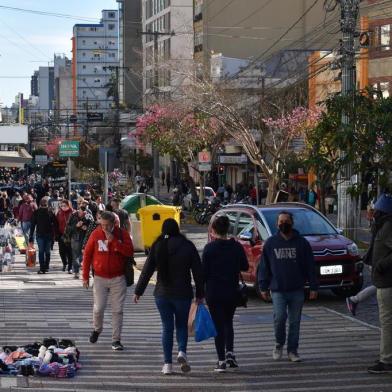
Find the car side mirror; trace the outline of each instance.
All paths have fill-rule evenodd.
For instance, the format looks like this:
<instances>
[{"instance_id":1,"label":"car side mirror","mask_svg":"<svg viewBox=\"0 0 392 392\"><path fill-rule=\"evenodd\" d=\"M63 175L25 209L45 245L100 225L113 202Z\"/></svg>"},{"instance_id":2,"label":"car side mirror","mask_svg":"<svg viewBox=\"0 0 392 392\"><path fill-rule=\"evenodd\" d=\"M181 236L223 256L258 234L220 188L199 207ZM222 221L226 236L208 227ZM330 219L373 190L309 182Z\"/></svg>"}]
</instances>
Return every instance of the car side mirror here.
<instances>
[{"instance_id":1,"label":"car side mirror","mask_svg":"<svg viewBox=\"0 0 392 392\"><path fill-rule=\"evenodd\" d=\"M340 228L337 228L337 231L339 235L343 235L344 234L344 230Z\"/></svg>"},{"instance_id":2,"label":"car side mirror","mask_svg":"<svg viewBox=\"0 0 392 392\"><path fill-rule=\"evenodd\" d=\"M252 242L253 238L253 234L252 233L247 231L248 232L243 232L245 233L240 234L239 238L244 241L247 241Z\"/></svg>"}]
</instances>

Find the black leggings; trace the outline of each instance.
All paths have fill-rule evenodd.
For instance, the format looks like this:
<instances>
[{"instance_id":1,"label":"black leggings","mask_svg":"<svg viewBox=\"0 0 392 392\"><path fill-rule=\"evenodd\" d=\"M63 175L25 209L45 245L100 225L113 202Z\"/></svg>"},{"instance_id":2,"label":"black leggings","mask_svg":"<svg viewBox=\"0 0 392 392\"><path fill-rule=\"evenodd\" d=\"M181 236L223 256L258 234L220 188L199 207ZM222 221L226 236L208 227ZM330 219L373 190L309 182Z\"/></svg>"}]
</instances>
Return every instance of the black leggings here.
<instances>
[{"instance_id":1,"label":"black leggings","mask_svg":"<svg viewBox=\"0 0 392 392\"><path fill-rule=\"evenodd\" d=\"M233 319L236 307L234 303L230 302L213 302L209 301L208 304L209 310L217 331L217 335L215 338L215 344L219 362L220 361L224 361L226 357L226 352L233 352L234 344L234 340Z\"/></svg>"},{"instance_id":2,"label":"black leggings","mask_svg":"<svg viewBox=\"0 0 392 392\"><path fill-rule=\"evenodd\" d=\"M60 237L58 241L59 247L60 258L61 258L63 265L64 268L68 268L69 272L72 268L72 252L70 244L64 242L62 237Z\"/></svg>"}]
</instances>

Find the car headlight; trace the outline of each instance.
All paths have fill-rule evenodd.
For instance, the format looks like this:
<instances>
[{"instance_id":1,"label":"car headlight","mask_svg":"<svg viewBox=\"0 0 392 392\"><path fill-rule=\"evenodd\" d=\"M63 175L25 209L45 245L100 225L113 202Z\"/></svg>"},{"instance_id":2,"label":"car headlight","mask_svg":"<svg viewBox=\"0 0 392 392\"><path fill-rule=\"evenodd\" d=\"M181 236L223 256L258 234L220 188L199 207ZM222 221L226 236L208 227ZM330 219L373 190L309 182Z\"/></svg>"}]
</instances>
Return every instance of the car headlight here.
<instances>
[{"instance_id":1,"label":"car headlight","mask_svg":"<svg viewBox=\"0 0 392 392\"><path fill-rule=\"evenodd\" d=\"M358 256L359 254L359 250L357 244L353 242L352 244L351 242L351 244L347 246L347 248L349 255L354 256Z\"/></svg>"}]
</instances>

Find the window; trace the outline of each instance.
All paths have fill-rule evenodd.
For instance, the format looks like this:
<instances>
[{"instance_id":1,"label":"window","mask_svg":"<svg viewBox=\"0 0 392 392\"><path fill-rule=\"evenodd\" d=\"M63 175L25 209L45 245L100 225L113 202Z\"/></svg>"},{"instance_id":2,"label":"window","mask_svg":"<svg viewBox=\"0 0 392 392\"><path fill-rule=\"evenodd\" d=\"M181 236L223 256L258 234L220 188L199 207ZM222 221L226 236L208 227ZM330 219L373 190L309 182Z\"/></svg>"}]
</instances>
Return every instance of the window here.
<instances>
[{"instance_id":1,"label":"window","mask_svg":"<svg viewBox=\"0 0 392 392\"><path fill-rule=\"evenodd\" d=\"M115 12L109 12L108 15L109 18L115 18Z\"/></svg>"},{"instance_id":2,"label":"window","mask_svg":"<svg viewBox=\"0 0 392 392\"><path fill-rule=\"evenodd\" d=\"M99 79L95 79L94 81L95 83L99 83L102 81Z\"/></svg>"},{"instance_id":3,"label":"window","mask_svg":"<svg viewBox=\"0 0 392 392\"><path fill-rule=\"evenodd\" d=\"M387 98L391 95L390 92L390 83L387 81L383 81L385 82L379 82L373 83L373 88L382 94L383 98ZM376 98L378 94L374 94L375 98Z\"/></svg>"},{"instance_id":4,"label":"window","mask_svg":"<svg viewBox=\"0 0 392 392\"><path fill-rule=\"evenodd\" d=\"M115 28L115 24L109 24L108 26L108 30L114 30Z\"/></svg>"},{"instance_id":5,"label":"window","mask_svg":"<svg viewBox=\"0 0 392 392\"><path fill-rule=\"evenodd\" d=\"M100 53L94 53L94 58L100 58Z\"/></svg>"},{"instance_id":6,"label":"window","mask_svg":"<svg viewBox=\"0 0 392 392\"><path fill-rule=\"evenodd\" d=\"M82 68L85 69L86 69L86 65L83 65Z\"/></svg>"},{"instance_id":7,"label":"window","mask_svg":"<svg viewBox=\"0 0 392 392\"><path fill-rule=\"evenodd\" d=\"M85 56L87 54L84 52L83 51L82 56Z\"/></svg>"},{"instance_id":8,"label":"window","mask_svg":"<svg viewBox=\"0 0 392 392\"><path fill-rule=\"evenodd\" d=\"M389 50L392 48L390 47L391 41L391 25L382 25L384 26L380 26L380 46L382 51Z\"/></svg>"},{"instance_id":9,"label":"window","mask_svg":"<svg viewBox=\"0 0 392 392\"><path fill-rule=\"evenodd\" d=\"M83 40L82 43L85 44L86 44L86 40Z\"/></svg>"}]
</instances>

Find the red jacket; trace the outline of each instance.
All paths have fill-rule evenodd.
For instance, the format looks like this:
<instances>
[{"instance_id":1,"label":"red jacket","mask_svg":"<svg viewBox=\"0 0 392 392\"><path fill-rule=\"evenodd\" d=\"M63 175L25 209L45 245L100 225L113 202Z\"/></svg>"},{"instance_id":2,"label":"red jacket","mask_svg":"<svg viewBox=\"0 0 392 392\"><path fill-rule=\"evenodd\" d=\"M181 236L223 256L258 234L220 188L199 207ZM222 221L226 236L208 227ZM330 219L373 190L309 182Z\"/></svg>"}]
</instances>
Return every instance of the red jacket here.
<instances>
[{"instance_id":1,"label":"red jacket","mask_svg":"<svg viewBox=\"0 0 392 392\"><path fill-rule=\"evenodd\" d=\"M56 216L56 217L58 224L58 234L63 235L65 231L65 228L67 224L69 219L73 212L73 211L71 208L66 211L63 211L61 208L58 212Z\"/></svg>"},{"instance_id":2,"label":"red jacket","mask_svg":"<svg viewBox=\"0 0 392 392\"><path fill-rule=\"evenodd\" d=\"M91 266L92 266L96 275L100 277L108 279L124 275L126 258L133 255L133 245L129 234L125 229L115 228L113 232L114 237L108 244L104 231L98 226L92 233L84 249L83 266L83 280L88 280Z\"/></svg>"}]
</instances>

